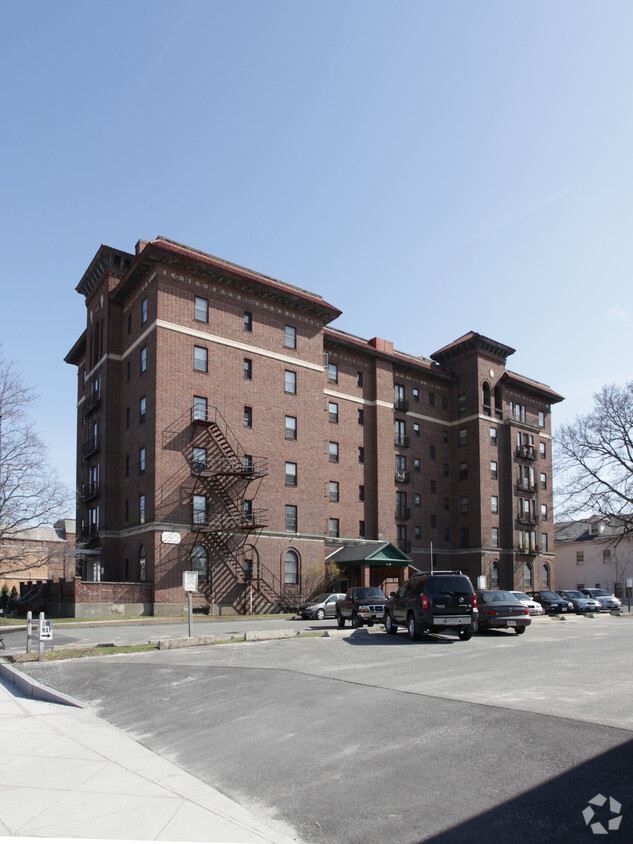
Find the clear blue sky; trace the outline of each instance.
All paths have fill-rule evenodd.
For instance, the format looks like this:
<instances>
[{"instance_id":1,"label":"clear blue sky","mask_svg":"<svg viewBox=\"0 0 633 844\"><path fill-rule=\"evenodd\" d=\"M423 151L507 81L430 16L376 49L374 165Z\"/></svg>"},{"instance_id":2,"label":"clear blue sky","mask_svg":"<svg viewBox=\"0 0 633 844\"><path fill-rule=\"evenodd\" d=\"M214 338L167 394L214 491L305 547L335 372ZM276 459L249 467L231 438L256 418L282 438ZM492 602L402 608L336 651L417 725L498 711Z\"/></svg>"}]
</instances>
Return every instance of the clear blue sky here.
<instances>
[{"instance_id":1,"label":"clear blue sky","mask_svg":"<svg viewBox=\"0 0 633 844\"><path fill-rule=\"evenodd\" d=\"M2 164L0 341L6 357L17 362L29 384L40 394L39 426L57 470L74 483L75 371L62 360L85 326L85 306L75 287L101 242L132 251L136 240L163 235L318 293L344 311L335 326L364 337L382 336L409 353L428 355L472 328L517 349L508 367L546 383L568 398L554 409L554 427L592 408L592 395L603 383L632 380L633 4L628 0L494 1L274 0L143 0L4 2L0 52L3 129L0 138Z\"/></svg>"}]
</instances>

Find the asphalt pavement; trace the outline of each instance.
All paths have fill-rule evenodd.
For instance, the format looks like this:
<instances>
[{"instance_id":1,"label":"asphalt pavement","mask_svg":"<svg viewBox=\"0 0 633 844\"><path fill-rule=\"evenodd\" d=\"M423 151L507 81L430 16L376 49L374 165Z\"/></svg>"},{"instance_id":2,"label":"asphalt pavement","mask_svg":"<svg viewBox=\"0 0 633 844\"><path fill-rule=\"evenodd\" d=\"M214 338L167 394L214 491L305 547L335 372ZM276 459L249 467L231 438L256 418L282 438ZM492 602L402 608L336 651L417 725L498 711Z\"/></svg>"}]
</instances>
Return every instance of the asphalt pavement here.
<instances>
[{"instance_id":1,"label":"asphalt pavement","mask_svg":"<svg viewBox=\"0 0 633 844\"><path fill-rule=\"evenodd\" d=\"M595 841L591 824L602 823L611 841L630 840L633 827L633 729L630 657L633 635L632 618L536 619L523 637L502 630L461 642L450 636L430 636L414 644L402 634L390 638L380 629L336 632L332 637L235 644L28 665L30 675L89 704L98 715L163 759L169 761L254 814L283 821L305 842L436 842L567 841ZM621 817L617 830L607 827ZM620 816L610 809L620 804Z\"/></svg>"}]
</instances>

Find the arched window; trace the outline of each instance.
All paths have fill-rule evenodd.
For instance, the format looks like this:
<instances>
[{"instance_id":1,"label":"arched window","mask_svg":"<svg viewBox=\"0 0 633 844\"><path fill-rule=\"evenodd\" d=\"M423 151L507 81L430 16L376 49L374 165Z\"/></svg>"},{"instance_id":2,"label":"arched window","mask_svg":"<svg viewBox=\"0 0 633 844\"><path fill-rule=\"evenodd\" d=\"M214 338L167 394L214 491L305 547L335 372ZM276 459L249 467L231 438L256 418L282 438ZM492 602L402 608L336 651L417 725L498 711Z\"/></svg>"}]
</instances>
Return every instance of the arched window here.
<instances>
[{"instance_id":1,"label":"arched window","mask_svg":"<svg viewBox=\"0 0 633 844\"><path fill-rule=\"evenodd\" d=\"M198 572L198 583L206 583L208 579L208 553L206 548L200 544L193 547L191 554L191 562L192 570Z\"/></svg>"},{"instance_id":2,"label":"arched window","mask_svg":"<svg viewBox=\"0 0 633 844\"><path fill-rule=\"evenodd\" d=\"M491 588L495 589L499 587L499 563L496 561L494 561L491 566Z\"/></svg>"},{"instance_id":3,"label":"arched window","mask_svg":"<svg viewBox=\"0 0 633 844\"><path fill-rule=\"evenodd\" d=\"M482 400L484 413L491 416L491 397L490 386L486 381L482 388Z\"/></svg>"},{"instance_id":4,"label":"arched window","mask_svg":"<svg viewBox=\"0 0 633 844\"><path fill-rule=\"evenodd\" d=\"M542 583L544 589L550 589L550 567L548 563L543 564L542 571Z\"/></svg>"},{"instance_id":5,"label":"arched window","mask_svg":"<svg viewBox=\"0 0 633 844\"><path fill-rule=\"evenodd\" d=\"M530 590L533 588L533 584L532 567L531 563L526 563L524 566L524 590Z\"/></svg>"},{"instance_id":6,"label":"arched window","mask_svg":"<svg viewBox=\"0 0 633 844\"><path fill-rule=\"evenodd\" d=\"M144 582L146 579L146 556L145 549L144 545L140 545L138 553L138 562L139 582Z\"/></svg>"},{"instance_id":7,"label":"arched window","mask_svg":"<svg viewBox=\"0 0 633 844\"><path fill-rule=\"evenodd\" d=\"M298 561L298 556L296 552L292 550L288 550L285 554L284 559L284 582L287 584L298 584L298 572L299 568Z\"/></svg>"}]
</instances>

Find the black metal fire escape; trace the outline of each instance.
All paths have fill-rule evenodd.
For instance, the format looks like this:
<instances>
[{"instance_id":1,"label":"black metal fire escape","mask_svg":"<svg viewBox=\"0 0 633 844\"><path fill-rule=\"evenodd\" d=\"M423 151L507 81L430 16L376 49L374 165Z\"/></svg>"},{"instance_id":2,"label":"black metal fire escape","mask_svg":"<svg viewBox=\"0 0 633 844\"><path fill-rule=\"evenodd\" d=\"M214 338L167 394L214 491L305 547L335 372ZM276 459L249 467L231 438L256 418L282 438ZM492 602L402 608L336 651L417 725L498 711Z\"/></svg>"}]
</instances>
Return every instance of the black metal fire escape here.
<instances>
[{"instance_id":1,"label":"black metal fire escape","mask_svg":"<svg viewBox=\"0 0 633 844\"><path fill-rule=\"evenodd\" d=\"M252 571L246 564L243 549L248 541L254 545L260 532L268 523L267 510L251 506L262 478L268 474L268 460L264 457L254 457L246 454L217 408L194 406L192 413L194 429L191 457L191 470L194 481L192 496L205 496L205 511L193 508L192 531L194 535L194 545L201 545L207 549L210 579L215 578L215 587L221 591L240 585L238 607L246 612L248 601L246 595L247 587L255 589L266 604L279 604L281 596L264 574L264 566L257 564ZM210 583L200 586L208 601L212 600ZM226 576L229 571L232 576L227 580Z\"/></svg>"}]
</instances>

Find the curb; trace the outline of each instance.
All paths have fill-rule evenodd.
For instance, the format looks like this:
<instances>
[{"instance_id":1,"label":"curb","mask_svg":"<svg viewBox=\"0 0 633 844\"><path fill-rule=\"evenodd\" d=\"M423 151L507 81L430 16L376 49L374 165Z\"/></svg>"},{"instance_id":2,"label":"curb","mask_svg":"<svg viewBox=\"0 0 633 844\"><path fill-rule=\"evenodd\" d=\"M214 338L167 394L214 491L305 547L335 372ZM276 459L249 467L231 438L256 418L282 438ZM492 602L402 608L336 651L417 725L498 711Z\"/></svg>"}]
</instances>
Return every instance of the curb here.
<instances>
[{"instance_id":1,"label":"curb","mask_svg":"<svg viewBox=\"0 0 633 844\"><path fill-rule=\"evenodd\" d=\"M17 688L25 696L29 698L81 708L85 708L84 704L77 699L57 691L40 683L34 679L26 675L4 662L0 662L0 677Z\"/></svg>"}]
</instances>

